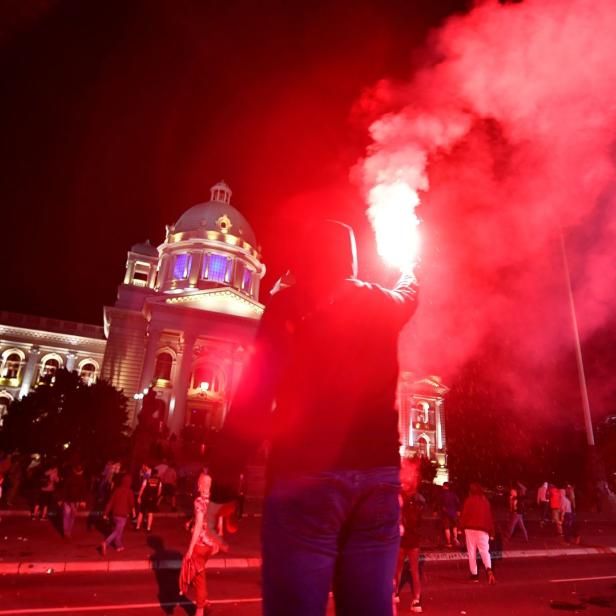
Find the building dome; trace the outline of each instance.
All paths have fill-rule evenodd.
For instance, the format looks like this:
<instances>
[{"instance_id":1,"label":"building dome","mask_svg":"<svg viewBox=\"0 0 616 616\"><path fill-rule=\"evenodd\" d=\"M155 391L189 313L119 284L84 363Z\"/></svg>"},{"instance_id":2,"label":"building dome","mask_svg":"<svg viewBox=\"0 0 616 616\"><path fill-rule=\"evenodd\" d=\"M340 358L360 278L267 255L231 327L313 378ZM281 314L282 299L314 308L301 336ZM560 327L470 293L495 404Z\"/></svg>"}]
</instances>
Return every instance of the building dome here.
<instances>
[{"instance_id":1,"label":"building dome","mask_svg":"<svg viewBox=\"0 0 616 616\"><path fill-rule=\"evenodd\" d=\"M265 267L262 262L253 229L241 213L231 205L231 190L225 182L219 182L212 187L210 201L193 206L180 216L175 225L168 226L165 241L159 248L158 272L156 286L156 291L182 296L221 288L234 289L236 293L258 301L259 284L265 273Z\"/></svg>"},{"instance_id":2,"label":"building dome","mask_svg":"<svg viewBox=\"0 0 616 616\"><path fill-rule=\"evenodd\" d=\"M151 244L149 238L144 242L137 243L130 247L130 251L137 254L144 255L152 257L158 257L158 251L156 247Z\"/></svg>"},{"instance_id":3,"label":"building dome","mask_svg":"<svg viewBox=\"0 0 616 616\"><path fill-rule=\"evenodd\" d=\"M173 233L182 233L194 231L213 231L226 233L240 238L252 246L256 248L256 238L252 228L245 218L230 202L232 192L226 182L220 182L211 187L211 197L209 201L195 205L182 214L173 227Z\"/></svg>"}]
</instances>

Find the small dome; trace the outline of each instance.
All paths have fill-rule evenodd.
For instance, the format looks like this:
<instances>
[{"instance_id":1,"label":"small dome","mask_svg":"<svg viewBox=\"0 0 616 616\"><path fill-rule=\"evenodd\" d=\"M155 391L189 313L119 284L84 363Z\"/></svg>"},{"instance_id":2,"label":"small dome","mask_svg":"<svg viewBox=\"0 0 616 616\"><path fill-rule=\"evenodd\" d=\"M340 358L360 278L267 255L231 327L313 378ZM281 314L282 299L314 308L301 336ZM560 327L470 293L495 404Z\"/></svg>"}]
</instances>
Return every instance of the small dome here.
<instances>
[{"instance_id":1,"label":"small dome","mask_svg":"<svg viewBox=\"0 0 616 616\"><path fill-rule=\"evenodd\" d=\"M173 228L174 233L204 230L211 230L229 234L240 238L256 248L256 238L253 230L243 215L234 207L230 203L231 191L226 183L220 182L212 187L210 201L195 205L180 216Z\"/></svg>"},{"instance_id":2,"label":"small dome","mask_svg":"<svg viewBox=\"0 0 616 616\"><path fill-rule=\"evenodd\" d=\"M154 257L158 257L158 251L156 247L151 244L149 238L144 242L138 243L133 245L130 250L131 252L143 255Z\"/></svg>"}]
</instances>

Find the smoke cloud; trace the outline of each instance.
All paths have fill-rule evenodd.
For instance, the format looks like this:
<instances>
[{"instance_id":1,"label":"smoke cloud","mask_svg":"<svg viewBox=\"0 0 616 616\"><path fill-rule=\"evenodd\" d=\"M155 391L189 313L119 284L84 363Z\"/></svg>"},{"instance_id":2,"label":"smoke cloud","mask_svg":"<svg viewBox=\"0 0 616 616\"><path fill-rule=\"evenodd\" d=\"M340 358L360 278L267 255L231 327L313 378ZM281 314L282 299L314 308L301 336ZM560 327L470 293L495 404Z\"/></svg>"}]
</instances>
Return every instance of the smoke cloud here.
<instances>
[{"instance_id":1,"label":"smoke cloud","mask_svg":"<svg viewBox=\"0 0 616 616\"><path fill-rule=\"evenodd\" d=\"M616 6L612 0L532 0L504 5L492 0L477 4L467 15L451 17L429 42L430 61L415 72L407 83L380 82L363 96L356 112L371 119L370 133L374 141L352 174L360 180L367 196L379 184L403 181L420 193L423 241L422 306L402 342L402 363L417 372L439 374L449 379L490 340L499 350L500 364L486 367L486 378L498 379L520 406L540 408L559 386L559 363L573 343L560 243L562 229L571 270L581 332L586 339L613 318L616 299L616 215L614 206L616 103Z\"/></svg>"}]
</instances>

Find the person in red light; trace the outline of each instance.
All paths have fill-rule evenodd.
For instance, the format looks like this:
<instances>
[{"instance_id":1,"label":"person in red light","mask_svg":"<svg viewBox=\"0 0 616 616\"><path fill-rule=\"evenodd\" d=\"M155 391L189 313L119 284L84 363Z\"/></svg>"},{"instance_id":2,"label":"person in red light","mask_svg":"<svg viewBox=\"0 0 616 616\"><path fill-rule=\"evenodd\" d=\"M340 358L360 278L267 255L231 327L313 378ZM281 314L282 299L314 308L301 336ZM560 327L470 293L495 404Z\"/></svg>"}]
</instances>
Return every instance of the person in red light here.
<instances>
[{"instance_id":1,"label":"person in red light","mask_svg":"<svg viewBox=\"0 0 616 616\"><path fill-rule=\"evenodd\" d=\"M413 595L410 608L411 613L422 613L421 598L421 583L419 562L420 554L420 535L419 531L426 502L418 490L418 482L401 472L401 539L395 578L396 601L400 600L399 595L403 568L405 559L408 558L412 584L412 591Z\"/></svg>"},{"instance_id":2,"label":"person in red light","mask_svg":"<svg viewBox=\"0 0 616 616\"><path fill-rule=\"evenodd\" d=\"M492 569L491 558L489 550L489 540L494 537L495 532L493 516L489 502L481 486L477 483L471 483L469 491L469 495L464 503L461 518L461 525L465 533L471 581L478 582L479 578L476 556L478 550L486 572L489 585L495 584L495 577Z\"/></svg>"},{"instance_id":3,"label":"person in red light","mask_svg":"<svg viewBox=\"0 0 616 616\"><path fill-rule=\"evenodd\" d=\"M326 612L329 591L333 587L337 615L387 616L392 614L392 588L399 546L400 488L400 461L395 397L398 374L397 342L400 331L417 306L417 283L412 275L403 276L393 290L358 280L353 229L336 221L326 221L310 229L292 257L293 284L276 292L263 314L253 353L211 459L212 502L220 503L235 498L239 475L247 460L267 436L271 442L262 528L264 616L323 616Z\"/></svg>"}]
</instances>

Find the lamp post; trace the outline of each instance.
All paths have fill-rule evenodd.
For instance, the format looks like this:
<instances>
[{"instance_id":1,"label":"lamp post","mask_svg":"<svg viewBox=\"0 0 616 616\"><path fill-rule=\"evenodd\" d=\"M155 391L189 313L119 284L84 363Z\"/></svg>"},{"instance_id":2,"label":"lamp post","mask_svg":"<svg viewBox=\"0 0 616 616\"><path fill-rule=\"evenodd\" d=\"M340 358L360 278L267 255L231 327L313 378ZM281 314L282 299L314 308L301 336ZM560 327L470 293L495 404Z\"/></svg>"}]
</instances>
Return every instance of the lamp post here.
<instances>
[{"instance_id":1,"label":"lamp post","mask_svg":"<svg viewBox=\"0 0 616 616\"><path fill-rule=\"evenodd\" d=\"M573 294L569 267L563 231L559 225L560 245L567 290L570 313L575 345L575 350L578 380L579 385L588 451L589 478L594 487L598 482L605 479L605 472L598 452L595 443L590 406L582 353L576 309Z\"/></svg>"}]
</instances>

